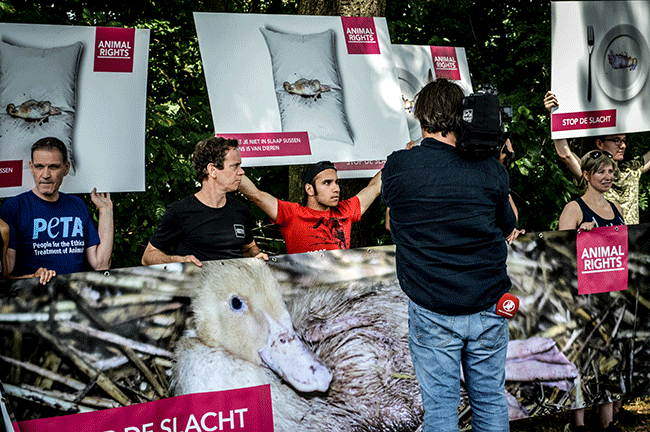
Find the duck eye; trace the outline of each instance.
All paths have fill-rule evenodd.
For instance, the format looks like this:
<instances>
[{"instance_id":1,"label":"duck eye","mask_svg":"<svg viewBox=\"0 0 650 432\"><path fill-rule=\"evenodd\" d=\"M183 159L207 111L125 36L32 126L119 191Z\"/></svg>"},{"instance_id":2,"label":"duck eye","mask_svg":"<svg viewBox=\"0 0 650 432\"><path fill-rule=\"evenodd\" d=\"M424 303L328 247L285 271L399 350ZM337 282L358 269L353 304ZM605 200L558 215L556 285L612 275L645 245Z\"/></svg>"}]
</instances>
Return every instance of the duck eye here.
<instances>
[{"instance_id":1,"label":"duck eye","mask_svg":"<svg viewBox=\"0 0 650 432\"><path fill-rule=\"evenodd\" d=\"M247 310L247 307L245 301L240 298L236 296L233 296L230 300L230 306L233 311L238 312L243 312Z\"/></svg>"}]
</instances>

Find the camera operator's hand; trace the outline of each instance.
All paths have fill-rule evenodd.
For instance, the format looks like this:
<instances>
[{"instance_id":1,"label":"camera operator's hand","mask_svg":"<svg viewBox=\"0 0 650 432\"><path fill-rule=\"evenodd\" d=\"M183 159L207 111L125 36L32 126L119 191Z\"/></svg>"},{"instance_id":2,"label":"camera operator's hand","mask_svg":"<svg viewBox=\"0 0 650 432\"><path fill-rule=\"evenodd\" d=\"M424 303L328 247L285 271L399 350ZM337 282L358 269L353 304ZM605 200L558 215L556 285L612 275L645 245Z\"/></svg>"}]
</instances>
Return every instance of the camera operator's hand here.
<instances>
[{"instance_id":1,"label":"camera operator's hand","mask_svg":"<svg viewBox=\"0 0 650 432\"><path fill-rule=\"evenodd\" d=\"M515 228L506 238L507 243L510 244L515 240L517 239L519 235L521 235L525 234L525 229L518 230L520 229Z\"/></svg>"}]
</instances>

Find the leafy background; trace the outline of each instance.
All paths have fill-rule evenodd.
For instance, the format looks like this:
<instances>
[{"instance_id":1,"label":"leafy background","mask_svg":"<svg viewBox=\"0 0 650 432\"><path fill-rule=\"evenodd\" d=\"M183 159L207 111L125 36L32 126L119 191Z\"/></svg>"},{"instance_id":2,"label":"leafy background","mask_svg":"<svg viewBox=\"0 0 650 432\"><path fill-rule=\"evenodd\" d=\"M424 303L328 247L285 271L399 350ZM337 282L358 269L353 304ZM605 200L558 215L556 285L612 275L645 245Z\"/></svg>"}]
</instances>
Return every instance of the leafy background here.
<instances>
[{"instance_id":1,"label":"leafy background","mask_svg":"<svg viewBox=\"0 0 650 432\"><path fill-rule=\"evenodd\" d=\"M149 28L151 32L146 135L146 192L113 194L116 223L116 239L113 257L113 267L136 266L159 219L169 204L198 189L189 160L196 142L213 134L211 117L192 13L196 11L291 14L300 13L376 14L386 16L393 44L465 46L475 89L485 82L497 84L503 104L513 105L514 117L509 129L518 159L509 169L514 198L520 212L520 226L530 231L543 231L556 228L559 214L564 205L580 192L568 171L556 156L549 134L549 117L542 104L543 95L550 87L550 1L516 0L445 0L211 0L91 0L0 0L0 22L11 22L91 26L117 26ZM297 199L301 192L294 186L300 167L247 168L247 174L265 190L282 199ZM391 243L390 236L384 228L384 206L378 199L354 230L353 247ZM569 411L560 415L519 421L512 424L512 431L562 432L572 416ZM260 224L256 234L258 242L269 252L284 253L284 246L279 233L256 207L250 206ZM640 415L634 425L624 428L630 431L647 431L650 426L650 405L646 399L638 399L625 407ZM642 179L640 198L642 224L649 221L650 175ZM629 157L640 155L648 150L648 133L633 135L627 151ZM342 186L349 196L355 194L368 180L345 180ZM582 142L575 142L573 147L578 155L588 150ZM84 196L91 210L95 208Z\"/></svg>"},{"instance_id":2,"label":"leafy background","mask_svg":"<svg viewBox=\"0 0 650 432\"><path fill-rule=\"evenodd\" d=\"M140 257L161 216L169 204L196 191L198 187L189 159L196 143L214 133L192 13L196 11L291 14L314 11L340 11L363 12L366 5L376 6L386 16L393 44L465 46L475 89L486 83L496 83L503 103L513 106L514 116L509 128L517 159L510 169L513 196L520 213L520 226L530 231L555 230L562 207L580 192L568 171L556 155L549 133L549 116L541 101L550 84L550 1L506 0L411 1L407 0L381 1L360 0L350 1L223 0L219 1L185 0L46 1L30 0L0 0L0 20L4 22L39 23L88 26L117 26L149 28L151 32L146 135L146 193L113 193L116 227L113 267L139 266ZM247 173L261 188L282 199L296 199L300 192L291 179L301 167L246 168ZM391 237L384 227L385 206L378 199L353 232L353 247L391 243ZM263 249L271 253L285 253L281 235L252 203L251 209L259 223L255 236ZM640 196L641 222L649 222L648 197L650 193L650 176L643 176ZM629 157L641 155L648 150L647 133L633 135L627 151ZM368 180L342 180L343 194L354 195ZM578 140L573 144L577 155L589 150ZM91 210L95 208L85 196Z\"/></svg>"}]
</instances>

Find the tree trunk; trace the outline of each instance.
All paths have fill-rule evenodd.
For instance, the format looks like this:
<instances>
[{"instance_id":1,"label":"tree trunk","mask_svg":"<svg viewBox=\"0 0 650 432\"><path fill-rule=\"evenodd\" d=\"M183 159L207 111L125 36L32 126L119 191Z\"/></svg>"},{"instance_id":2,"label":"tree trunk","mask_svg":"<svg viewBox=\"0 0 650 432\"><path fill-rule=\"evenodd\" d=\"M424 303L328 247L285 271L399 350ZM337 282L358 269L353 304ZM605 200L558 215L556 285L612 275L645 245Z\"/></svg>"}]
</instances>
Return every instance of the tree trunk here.
<instances>
[{"instance_id":1,"label":"tree trunk","mask_svg":"<svg viewBox=\"0 0 650 432\"><path fill-rule=\"evenodd\" d=\"M299 14L310 15L347 16L385 16L386 0L301 0L297 9Z\"/></svg>"}]
</instances>

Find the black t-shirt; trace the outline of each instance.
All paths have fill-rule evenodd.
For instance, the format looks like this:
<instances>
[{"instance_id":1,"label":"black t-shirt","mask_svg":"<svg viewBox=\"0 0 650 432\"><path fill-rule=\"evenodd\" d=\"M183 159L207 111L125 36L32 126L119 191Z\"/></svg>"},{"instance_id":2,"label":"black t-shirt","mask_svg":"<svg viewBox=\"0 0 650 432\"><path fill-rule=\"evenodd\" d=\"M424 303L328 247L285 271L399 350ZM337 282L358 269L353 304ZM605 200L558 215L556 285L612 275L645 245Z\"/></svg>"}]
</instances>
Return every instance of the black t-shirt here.
<instances>
[{"instance_id":1,"label":"black t-shirt","mask_svg":"<svg viewBox=\"0 0 650 432\"><path fill-rule=\"evenodd\" d=\"M253 223L253 218L247 206L234 198L228 197L225 206L220 208L209 207L200 202L195 196L191 195L175 203L171 204L161 219L159 224L150 241L153 246L168 253L173 250L175 254L182 256L193 255L200 260L216 260L242 257L242 246L249 244L253 241L252 231Z\"/></svg>"}]
</instances>

